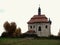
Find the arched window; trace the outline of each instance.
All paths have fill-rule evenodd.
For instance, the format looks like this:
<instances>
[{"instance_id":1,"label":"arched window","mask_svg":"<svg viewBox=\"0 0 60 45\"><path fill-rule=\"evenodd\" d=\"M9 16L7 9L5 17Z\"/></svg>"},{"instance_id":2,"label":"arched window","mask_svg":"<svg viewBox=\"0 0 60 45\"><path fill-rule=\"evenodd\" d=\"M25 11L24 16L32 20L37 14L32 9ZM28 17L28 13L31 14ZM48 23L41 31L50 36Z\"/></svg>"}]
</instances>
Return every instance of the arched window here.
<instances>
[{"instance_id":1,"label":"arched window","mask_svg":"<svg viewBox=\"0 0 60 45\"><path fill-rule=\"evenodd\" d=\"M32 26L29 27L32 29Z\"/></svg>"},{"instance_id":2,"label":"arched window","mask_svg":"<svg viewBox=\"0 0 60 45\"><path fill-rule=\"evenodd\" d=\"M38 30L39 31L41 31L41 27L39 25Z\"/></svg>"},{"instance_id":3,"label":"arched window","mask_svg":"<svg viewBox=\"0 0 60 45\"><path fill-rule=\"evenodd\" d=\"M45 27L46 28L48 28L47 24Z\"/></svg>"}]
</instances>

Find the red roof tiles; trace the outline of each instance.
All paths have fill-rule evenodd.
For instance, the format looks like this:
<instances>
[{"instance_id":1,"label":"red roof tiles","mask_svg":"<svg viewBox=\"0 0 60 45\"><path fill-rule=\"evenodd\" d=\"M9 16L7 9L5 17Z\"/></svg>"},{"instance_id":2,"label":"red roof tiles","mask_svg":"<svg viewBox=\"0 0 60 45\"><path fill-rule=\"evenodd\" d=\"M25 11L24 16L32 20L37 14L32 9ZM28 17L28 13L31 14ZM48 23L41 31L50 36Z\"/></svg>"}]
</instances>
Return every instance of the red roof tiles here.
<instances>
[{"instance_id":1,"label":"red roof tiles","mask_svg":"<svg viewBox=\"0 0 60 45\"><path fill-rule=\"evenodd\" d=\"M48 22L48 20L46 16L44 15L35 15L28 21L28 25L30 23L39 23L44 22Z\"/></svg>"}]
</instances>

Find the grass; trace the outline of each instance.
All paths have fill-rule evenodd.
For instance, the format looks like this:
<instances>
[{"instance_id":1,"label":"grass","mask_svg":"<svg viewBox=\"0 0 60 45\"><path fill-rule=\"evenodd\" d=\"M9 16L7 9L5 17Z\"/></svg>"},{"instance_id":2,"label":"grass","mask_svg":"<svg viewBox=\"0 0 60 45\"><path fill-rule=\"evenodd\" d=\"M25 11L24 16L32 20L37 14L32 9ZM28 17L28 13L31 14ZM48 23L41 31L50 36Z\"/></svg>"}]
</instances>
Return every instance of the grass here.
<instances>
[{"instance_id":1,"label":"grass","mask_svg":"<svg viewBox=\"0 0 60 45\"><path fill-rule=\"evenodd\" d=\"M52 40L48 39L27 39L15 38L0 38L0 45L60 45L60 40L56 40L50 39Z\"/></svg>"}]
</instances>

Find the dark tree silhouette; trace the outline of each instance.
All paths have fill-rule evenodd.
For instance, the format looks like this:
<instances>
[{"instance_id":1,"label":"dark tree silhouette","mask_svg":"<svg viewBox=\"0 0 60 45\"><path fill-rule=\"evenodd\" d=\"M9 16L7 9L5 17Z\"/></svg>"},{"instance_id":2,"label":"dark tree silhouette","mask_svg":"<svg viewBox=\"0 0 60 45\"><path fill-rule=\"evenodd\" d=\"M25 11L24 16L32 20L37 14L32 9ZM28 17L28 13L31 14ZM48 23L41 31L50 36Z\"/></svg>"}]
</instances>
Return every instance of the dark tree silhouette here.
<instances>
[{"instance_id":1,"label":"dark tree silhouette","mask_svg":"<svg viewBox=\"0 0 60 45\"><path fill-rule=\"evenodd\" d=\"M19 37L21 33L21 29L19 27L17 30L17 26L15 22L8 23L10 22L6 21L3 26L6 31L7 32L3 32L1 36L4 37Z\"/></svg>"},{"instance_id":2,"label":"dark tree silhouette","mask_svg":"<svg viewBox=\"0 0 60 45\"><path fill-rule=\"evenodd\" d=\"M10 27L10 31L11 33L15 32L17 26L15 22L12 22Z\"/></svg>"},{"instance_id":3,"label":"dark tree silhouette","mask_svg":"<svg viewBox=\"0 0 60 45\"><path fill-rule=\"evenodd\" d=\"M7 32L11 33L15 32L16 28L17 27L15 22L13 22L9 24L9 22L7 20L4 24L4 27Z\"/></svg>"},{"instance_id":4,"label":"dark tree silhouette","mask_svg":"<svg viewBox=\"0 0 60 45\"><path fill-rule=\"evenodd\" d=\"M5 28L6 32L10 32L10 25L8 21L6 21L3 26Z\"/></svg>"},{"instance_id":5,"label":"dark tree silhouette","mask_svg":"<svg viewBox=\"0 0 60 45\"><path fill-rule=\"evenodd\" d=\"M6 21L3 26L6 31L7 32L3 32L2 35L2 37L11 37L13 32L15 32L16 28L16 23L14 22L10 23L7 21Z\"/></svg>"},{"instance_id":6,"label":"dark tree silhouette","mask_svg":"<svg viewBox=\"0 0 60 45\"><path fill-rule=\"evenodd\" d=\"M19 28L17 28L13 34L14 37L19 37L21 34L21 29Z\"/></svg>"}]
</instances>

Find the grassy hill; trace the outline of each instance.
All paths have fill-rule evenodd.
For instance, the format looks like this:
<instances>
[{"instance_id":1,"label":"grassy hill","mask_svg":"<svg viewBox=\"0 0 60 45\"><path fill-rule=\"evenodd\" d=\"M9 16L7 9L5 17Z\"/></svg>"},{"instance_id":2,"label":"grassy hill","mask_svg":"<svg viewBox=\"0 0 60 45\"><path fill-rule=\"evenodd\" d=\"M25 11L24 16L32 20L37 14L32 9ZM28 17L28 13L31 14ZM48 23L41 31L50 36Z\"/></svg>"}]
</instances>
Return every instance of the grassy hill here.
<instances>
[{"instance_id":1,"label":"grassy hill","mask_svg":"<svg viewBox=\"0 0 60 45\"><path fill-rule=\"evenodd\" d=\"M0 38L0 45L60 45L60 40L47 39L29 39L25 38L27 39L15 38Z\"/></svg>"}]
</instances>

